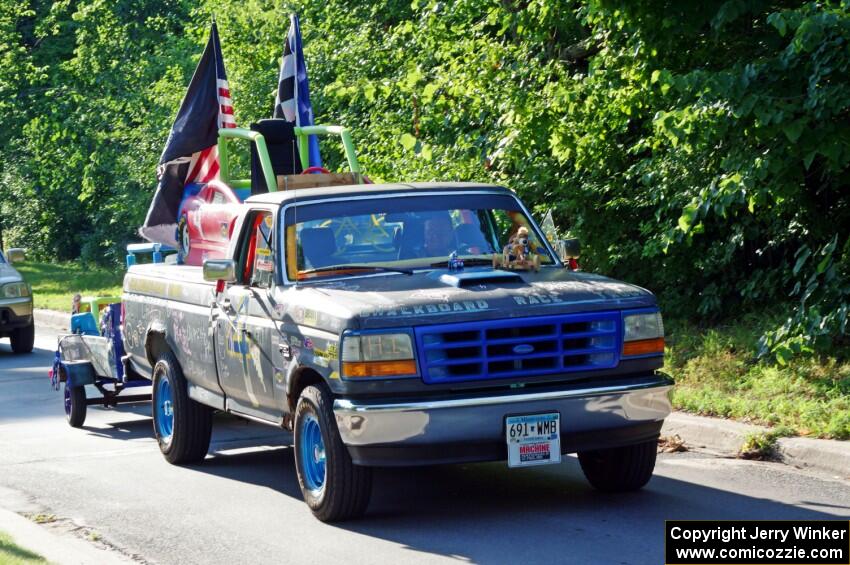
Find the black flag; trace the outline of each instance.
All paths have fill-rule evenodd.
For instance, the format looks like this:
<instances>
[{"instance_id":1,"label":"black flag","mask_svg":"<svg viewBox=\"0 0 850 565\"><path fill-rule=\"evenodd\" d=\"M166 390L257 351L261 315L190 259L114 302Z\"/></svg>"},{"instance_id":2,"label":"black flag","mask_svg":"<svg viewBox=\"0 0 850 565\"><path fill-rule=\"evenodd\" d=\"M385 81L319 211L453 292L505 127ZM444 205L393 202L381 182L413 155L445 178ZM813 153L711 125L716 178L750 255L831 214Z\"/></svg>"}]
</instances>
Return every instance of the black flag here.
<instances>
[{"instance_id":1,"label":"black flag","mask_svg":"<svg viewBox=\"0 0 850 565\"><path fill-rule=\"evenodd\" d=\"M217 177L219 170L217 146L218 128L223 127L235 127L229 89L223 62L217 27L213 21L208 42L192 78L167 140L157 168L158 186L140 234L148 240L172 246L176 246L176 228L177 216L186 184L205 183Z\"/></svg>"}]
</instances>

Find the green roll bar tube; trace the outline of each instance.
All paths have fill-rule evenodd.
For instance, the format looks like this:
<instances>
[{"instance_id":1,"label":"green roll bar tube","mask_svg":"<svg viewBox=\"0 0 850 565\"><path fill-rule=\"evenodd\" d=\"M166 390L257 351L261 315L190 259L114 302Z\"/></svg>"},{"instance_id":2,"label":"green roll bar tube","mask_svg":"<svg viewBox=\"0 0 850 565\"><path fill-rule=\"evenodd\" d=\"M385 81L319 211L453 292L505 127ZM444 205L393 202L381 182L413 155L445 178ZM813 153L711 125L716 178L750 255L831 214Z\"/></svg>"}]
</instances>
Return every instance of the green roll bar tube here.
<instances>
[{"instance_id":1,"label":"green roll bar tube","mask_svg":"<svg viewBox=\"0 0 850 565\"><path fill-rule=\"evenodd\" d=\"M219 174L221 181L233 188L248 188L251 184L250 179L230 179L229 148L229 141L233 139L243 139L255 144L266 184L270 192L277 191L277 181L272 166L264 136L258 132L241 128L220 128L218 133L219 137L218 142L219 162L220 170ZM302 169L308 168L309 162L308 136L313 135L327 136L338 135L341 139L345 155L349 166L350 172L359 175L361 171L349 130L343 127L334 125L312 125L314 126L294 127Z\"/></svg>"}]
</instances>

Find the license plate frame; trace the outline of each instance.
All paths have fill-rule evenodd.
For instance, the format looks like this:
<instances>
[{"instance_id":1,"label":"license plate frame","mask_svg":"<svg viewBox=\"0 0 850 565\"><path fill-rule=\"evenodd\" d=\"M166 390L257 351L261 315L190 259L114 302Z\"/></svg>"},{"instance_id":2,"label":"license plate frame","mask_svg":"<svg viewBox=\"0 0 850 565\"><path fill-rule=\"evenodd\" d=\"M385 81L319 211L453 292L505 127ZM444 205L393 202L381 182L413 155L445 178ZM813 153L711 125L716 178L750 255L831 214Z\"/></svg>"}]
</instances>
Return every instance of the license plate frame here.
<instances>
[{"instance_id":1,"label":"license plate frame","mask_svg":"<svg viewBox=\"0 0 850 565\"><path fill-rule=\"evenodd\" d=\"M509 415L505 417L505 433L508 455L508 467L517 468L561 463L560 434L560 413L555 411L530 414L523 414Z\"/></svg>"}]
</instances>

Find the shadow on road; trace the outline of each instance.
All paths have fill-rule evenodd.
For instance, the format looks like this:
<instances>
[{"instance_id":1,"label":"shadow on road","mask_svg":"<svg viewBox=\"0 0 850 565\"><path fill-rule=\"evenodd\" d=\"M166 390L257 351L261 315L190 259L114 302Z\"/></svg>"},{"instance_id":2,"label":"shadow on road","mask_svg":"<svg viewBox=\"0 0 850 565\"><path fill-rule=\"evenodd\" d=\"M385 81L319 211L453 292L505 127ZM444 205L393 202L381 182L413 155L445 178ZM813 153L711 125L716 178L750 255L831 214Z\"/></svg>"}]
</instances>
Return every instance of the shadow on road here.
<instances>
[{"instance_id":1,"label":"shadow on road","mask_svg":"<svg viewBox=\"0 0 850 565\"><path fill-rule=\"evenodd\" d=\"M129 440L153 437L152 420L149 418L134 420L125 420L117 422L108 423L104 426L83 426L82 429L94 436L114 439Z\"/></svg>"},{"instance_id":2,"label":"shadow on road","mask_svg":"<svg viewBox=\"0 0 850 565\"><path fill-rule=\"evenodd\" d=\"M756 498L657 475L644 490L634 493L606 494L595 491L584 479L577 461L571 458L559 466L547 469L509 470L501 463L426 468L383 470L376 472L372 503L365 519L337 525L346 530L403 544L411 550L449 556L461 556L474 562L551 561L553 547L562 549L564 559L570 554L599 557L600 562L627 563L660 562L664 522L668 519L720 520L753 519L836 519L834 515L799 508L771 500ZM486 543L469 543L476 538Z\"/></svg>"},{"instance_id":3,"label":"shadow on road","mask_svg":"<svg viewBox=\"0 0 850 565\"><path fill-rule=\"evenodd\" d=\"M412 551L465 558L474 562L532 562L551 559L553 546L578 555L597 555L602 562L627 563L659 562L664 520L677 518L703 520L770 519L835 519L835 515L801 508L773 500L757 498L657 475L643 491L621 494L602 494L588 485L575 458L568 458L562 465L546 468L510 470L502 463L383 469L375 469L372 501L365 518L331 526L404 545ZM301 496L294 471L293 451L289 446L231 454L215 453L194 470L261 486L301 501ZM515 555L515 549L541 547L537 555Z\"/></svg>"},{"instance_id":4,"label":"shadow on road","mask_svg":"<svg viewBox=\"0 0 850 565\"><path fill-rule=\"evenodd\" d=\"M292 448L288 446L270 446L265 449L258 451L245 451L237 453L222 453L218 451L213 451L202 464L190 467L195 470L220 477L265 487L297 499L301 500L301 494L294 471L294 457Z\"/></svg>"}]
</instances>

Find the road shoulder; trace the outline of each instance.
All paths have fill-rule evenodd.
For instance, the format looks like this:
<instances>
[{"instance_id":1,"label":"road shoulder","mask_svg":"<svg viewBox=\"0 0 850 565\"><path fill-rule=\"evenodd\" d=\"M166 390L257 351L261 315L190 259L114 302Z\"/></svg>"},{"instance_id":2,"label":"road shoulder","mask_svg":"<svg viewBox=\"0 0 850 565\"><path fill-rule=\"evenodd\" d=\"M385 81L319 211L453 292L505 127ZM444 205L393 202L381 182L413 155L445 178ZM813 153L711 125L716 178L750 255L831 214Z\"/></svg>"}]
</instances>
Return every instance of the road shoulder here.
<instances>
[{"instance_id":1,"label":"road shoulder","mask_svg":"<svg viewBox=\"0 0 850 565\"><path fill-rule=\"evenodd\" d=\"M725 456L739 456L741 449L750 437L770 434L772 430L768 427L715 418L699 416L681 412L673 412L665 421L662 431L663 436L679 435L687 446L703 449ZM796 437L777 438L773 451L773 459L797 468L826 474L839 479L850 480L850 442Z\"/></svg>"},{"instance_id":2,"label":"road shoulder","mask_svg":"<svg viewBox=\"0 0 850 565\"><path fill-rule=\"evenodd\" d=\"M0 530L5 532L12 537L15 543L22 547L40 555L50 562L62 565L79 565L96 563L104 565L125 564L133 562L106 548L102 549L84 540L67 535L55 534L45 527L35 523L25 517L6 509L0 508Z\"/></svg>"}]
</instances>

